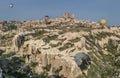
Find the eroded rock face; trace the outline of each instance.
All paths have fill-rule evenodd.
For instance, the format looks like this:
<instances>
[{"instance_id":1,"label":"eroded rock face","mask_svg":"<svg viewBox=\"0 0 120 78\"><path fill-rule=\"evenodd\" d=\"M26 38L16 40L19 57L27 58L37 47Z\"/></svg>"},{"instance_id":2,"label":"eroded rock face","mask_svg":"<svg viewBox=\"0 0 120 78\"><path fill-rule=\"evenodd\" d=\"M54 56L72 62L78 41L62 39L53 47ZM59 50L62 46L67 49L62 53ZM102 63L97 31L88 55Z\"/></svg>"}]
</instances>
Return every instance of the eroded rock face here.
<instances>
[{"instance_id":1,"label":"eroded rock face","mask_svg":"<svg viewBox=\"0 0 120 78\"><path fill-rule=\"evenodd\" d=\"M30 41L24 43L23 47L24 49L20 51L24 53L21 53L21 54L26 57L26 63L37 62L38 64L35 68L35 72L40 74L40 73L44 71L43 67L47 66L47 65L51 64L51 68L49 72L49 75L51 75L55 74L54 69L56 69L56 70L60 68L58 67L62 67L62 69L59 73L59 74L64 76L65 77L70 78L74 78L81 74L82 74L81 71L81 70L76 63L74 59L74 57L70 57L69 54L60 52L57 48L48 48L51 47L41 40L34 40L32 41L28 42Z\"/></svg>"},{"instance_id":2,"label":"eroded rock face","mask_svg":"<svg viewBox=\"0 0 120 78\"><path fill-rule=\"evenodd\" d=\"M14 36L13 41L13 43L14 51L18 51L18 47L19 49L23 44L25 40L29 39L28 36L30 34L35 32L29 32L25 31L27 32L22 32Z\"/></svg>"},{"instance_id":3,"label":"eroded rock face","mask_svg":"<svg viewBox=\"0 0 120 78\"><path fill-rule=\"evenodd\" d=\"M13 44L16 52L18 49L23 43L25 39L25 35L23 33L21 34L15 35L14 39L13 40Z\"/></svg>"}]
</instances>

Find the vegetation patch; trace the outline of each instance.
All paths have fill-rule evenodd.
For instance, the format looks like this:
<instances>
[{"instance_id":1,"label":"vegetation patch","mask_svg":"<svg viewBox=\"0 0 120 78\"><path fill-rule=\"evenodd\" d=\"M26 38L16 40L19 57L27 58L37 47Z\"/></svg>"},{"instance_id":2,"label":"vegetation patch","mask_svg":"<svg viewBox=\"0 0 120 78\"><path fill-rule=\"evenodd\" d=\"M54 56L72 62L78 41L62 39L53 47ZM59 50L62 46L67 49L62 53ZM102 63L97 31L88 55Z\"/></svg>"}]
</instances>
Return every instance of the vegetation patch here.
<instances>
[{"instance_id":1,"label":"vegetation patch","mask_svg":"<svg viewBox=\"0 0 120 78\"><path fill-rule=\"evenodd\" d=\"M74 44L70 43L65 43L67 44L63 44L65 45L59 48L57 48L61 51L62 51L69 48L74 46Z\"/></svg>"},{"instance_id":2,"label":"vegetation patch","mask_svg":"<svg viewBox=\"0 0 120 78\"><path fill-rule=\"evenodd\" d=\"M69 41L73 43L76 42L80 41L81 40L78 36L77 38L70 40Z\"/></svg>"},{"instance_id":3,"label":"vegetation patch","mask_svg":"<svg viewBox=\"0 0 120 78\"><path fill-rule=\"evenodd\" d=\"M4 52L4 51L0 49L0 57Z\"/></svg>"},{"instance_id":4,"label":"vegetation patch","mask_svg":"<svg viewBox=\"0 0 120 78\"><path fill-rule=\"evenodd\" d=\"M52 40L53 40L57 39L58 35L49 36L49 34L47 37L43 38L43 41L47 43L48 43Z\"/></svg>"},{"instance_id":5,"label":"vegetation patch","mask_svg":"<svg viewBox=\"0 0 120 78\"><path fill-rule=\"evenodd\" d=\"M30 63L30 67L31 67L34 72L35 70L35 68L38 64L38 62L32 62Z\"/></svg>"},{"instance_id":6,"label":"vegetation patch","mask_svg":"<svg viewBox=\"0 0 120 78\"><path fill-rule=\"evenodd\" d=\"M91 53L89 54L93 62L90 66L90 69L88 69L88 77L91 78L118 78L119 73L120 74L119 70L119 66L118 62L115 62L115 56L113 55L109 55L111 54L107 55L102 52L100 52L101 58L99 58L103 61L101 62L98 60L93 56L93 53ZM119 57L119 54L118 55Z\"/></svg>"},{"instance_id":7,"label":"vegetation patch","mask_svg":"<svg viewBox=\"0 0 120 78\"><path fill-rule=\"evenodd\" d=\"M34 37L38 37L43 36L44 33L47 33L47 31L43 30L39 31L35 31L35 33L30 34Z\"/></svg>"},{"instance_id":8,"label":"vegetation patch","mask_svg":"<svg viewBox=\"0 0 120 78\"><path fill-rule=\"evenodd\" d=\"M11 36L8 34L4 35L0 35L2 37L0 39L5 40L7 40L14 37L14 35Z\"/></svg>"},{"instance_id":9,"label":"vegetation patch","mask_svg":"<svg viewBox=\"0 0 120 78\"><path fill-rule=\"evenodd\" d=\"M3 26L2 31L5 32L15 30L17 30L17 26L13 24L11 24L7 26Z\"/></svg>"},{"instance_id":10,"label":"vegetation patch","mask_svg":"<svg viewBox=\"0 0 120 78\"><path fill-rule=\"evenodd\" d=\"M108 52L110 52L114 54L116 51L117 53L117 47L119 47L113 44L113 40L111 38L110 40L109 38L108 43L106 47Z\"/></svg>"},{"instance_id":11,"label":"vegetation patch","mask_svg":"<svg viewBox=\"0 0 120 78\"><path fill-rule=\"evenodd\" d=\"M41 74L40 78L67 78L65 77L64 76L59 74L60 72L63 68L61 65L59 68L54 68L53 66L53 69L51 65L52 64L49 64L43 67L44 70ZM52 68L52 72L55 74L49 76L49 72L51 69Z\"/></svg>"},{"instance_id":12,"label":"vegetation patch","mask_svg":"<svg viewBox=\"0 0 120 78\"><path fill-rule=\"evenodd\" d=\"M16 54L15 52L10 52L7 54L2 54L0 57L0 59L4 59L12 56Z\"/></svg>"},{"instance_id":13,"label":"vegetation patch","mask_svg":"<svg viewBox=\"0 0 120 78\"><path fill-rule=\"evenodd\" d=\"M120 37L114 33L106 32L100 32L96 34L95 33L95 38L99 40L102 40L100 39L104 38L112 36L115 36Z\"/></svg>"},{"instance_id":14,"label":"vegetation patch","mask_svg":"<svg viewBox=\"0 0 120 78\"><path fill-rule=\"evenodd\" d=\"M58 42L57 44L50 44L51 47L58 47L58 46L62 45L62 42Z\"/></svg>"}]
</instances>

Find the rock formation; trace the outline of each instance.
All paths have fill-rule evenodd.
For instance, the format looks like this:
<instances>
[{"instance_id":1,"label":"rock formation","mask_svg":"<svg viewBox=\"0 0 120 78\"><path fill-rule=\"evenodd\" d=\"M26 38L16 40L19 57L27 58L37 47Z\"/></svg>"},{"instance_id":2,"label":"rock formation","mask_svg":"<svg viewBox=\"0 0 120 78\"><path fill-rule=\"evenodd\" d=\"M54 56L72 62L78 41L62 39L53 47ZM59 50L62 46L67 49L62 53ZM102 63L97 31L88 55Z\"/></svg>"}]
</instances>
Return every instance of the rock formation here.
<instances>
[{"instance_id":1,"label":"rock formation","mask_svg":"<svg viewBox=\"0 0 120 78\"><path fill-rule=\"evenodd\" d=\"M66 14L62 17L56 18L49 18L50 23L48 24L45 23L45 20L26 21L22 22L5 22L5 27L1 29L0 30L0 55L1 53L0 60L0 67L3 71L0 71L0 76L5 75L3 74L15 75L14 78L18 78L18 74L17 73L17 77L15 74L16 72L23 75L24 74L26 74L28 78L31 76L35 78L40 78L45 77L51 78L58 77L63 78L61 77L72 78L76 78L76 77L80 78L84 77L97 78L110 78L114 77L119 78L119 76L116 77L116 74L119 74L119 63L120 43L120 27L116 27L102 28L102 26L98 23L92 21L80 19L78 19L72 16L68 13L64 13ZM11 24L17 27L18 28L11 31L12 30L3 31L4 28L8 28L8 26L11 28L9 24ZM25 62L18 63L18 58L22 58ZM17 69L13 68L12 65L16 62L15 66L18 66ZM14 52L16 54L11 56L10 52ZM15 70L11 73L8 73L12 71L10 70ZM24 69L26 68L30 69L28 70ZM16 61L16 58L13 57L18 57ZM18 70L16 70L19 69L19 73Z\"/></svg>"}]
</instances>

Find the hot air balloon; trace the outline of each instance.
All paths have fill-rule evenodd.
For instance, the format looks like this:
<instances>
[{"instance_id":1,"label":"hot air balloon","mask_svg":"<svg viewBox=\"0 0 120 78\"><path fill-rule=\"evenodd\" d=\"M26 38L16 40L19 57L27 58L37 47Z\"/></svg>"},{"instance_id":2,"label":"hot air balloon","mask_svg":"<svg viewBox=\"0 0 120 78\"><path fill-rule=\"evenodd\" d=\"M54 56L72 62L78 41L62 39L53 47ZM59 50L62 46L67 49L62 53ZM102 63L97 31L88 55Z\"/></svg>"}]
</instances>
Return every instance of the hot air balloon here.
<instances>
[{"instance_id":1,"label":"hot air balloon","mask_svg":"<svg viewBox=\"0 0 120 78\"><path fill-rule=\"evenodd\" d=\"M12 3L10 3L9 7L12 8L14 7L14 4Z\"/></svg>"},{"instance_id":2,"label":"hot air balloon","mask_svg":"<svg viewBox=\"0 0 120 78\"><path fill-rule=\"evenodd\" d=\"M104 19L101 19L100 21L100 25L106 25L107 23L108 22Z\"/></svg>"}]
</instances>

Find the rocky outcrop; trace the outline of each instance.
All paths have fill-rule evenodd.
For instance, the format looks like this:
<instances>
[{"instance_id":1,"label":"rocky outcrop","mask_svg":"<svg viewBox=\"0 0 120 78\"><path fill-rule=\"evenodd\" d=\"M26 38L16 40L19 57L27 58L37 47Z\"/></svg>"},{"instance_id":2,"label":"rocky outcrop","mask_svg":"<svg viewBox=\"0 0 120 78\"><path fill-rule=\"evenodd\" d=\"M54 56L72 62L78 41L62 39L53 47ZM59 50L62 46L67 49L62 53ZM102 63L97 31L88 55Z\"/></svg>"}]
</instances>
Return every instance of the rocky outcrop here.
<instances>
[{"instance_id":1,"label":"rocky outcrop","mask_svg":"<svg viewBox=\"0 0 120 78\"><path fill-rule=\"evenodd\" d=\"M34 70L34 73L41 74L49 75L49 77L47 78L53 78L58 77L62 78L63 76L67 78L75 78L79 75L86 75L78 78L80 78L89 76L92 78L99 78L106 78L110 77L104 75L113 75L109 72L113 72L114 67L115 67L120 64L117 64L120 60L119 54L120 50L120 27L115 27L105 28L95 22L86 20L78 19L76 17L72 16L68 13L65 13L63 17L57 18L52 19L47 17L45 23L45 20L28 21L24 22L20 22L20 25L16 27L18 28L15 30L3 32L0 27L0 29L2 38L0 40L1 46L0 44L0 49L5 51L1 54L6 54L12 52L16 52L15 56L24 57L26 65L20 64L20 66L16 67L19 63L11 60L14 58L9 58L2 60L0 58L0 67L2 70L3 75L9 73L9 72L15 75L16 77L16 72L18 73L18 68L20 72L29 71L29 75L31 71L31 70L27 70L29 65L33 72ZM8 24L9 27L9 23L7 23L6 23L4 27L6 28L7 24ZM44 78L40 76L36 77L33 78ZM114 60L116 64L112 64ZM100 69L104 69L105 70L100 70ZM15 71L11 71L11 70L15 70ZM104 73L104 71L106 72L108 73ZM29 77L26 78L30 78L30 75ZM28 66L26 67L27 64ZM117 65L115 66L112 65ZM105 67L110 67L108 68Z\"/></svg>"},{"instance_id":2,"label":"rocky outcrop","mask_svg":"<svg viewBox=\"0 0 120 78\"><path fill-rule=\"evenodd\" d=\"M65 77L70 78L74 78L83 73L81 73L81 68L79 68L79 67L76 62L75 63L74 57L69 56L69 54L63 52L63 53L58 50L59 49L53 48L48 48L50 47L48 44L48 47L46 43L45 45L45 42L41 40L33 40L31 41L25 42L23 46L24 50L23 48L20 52L21 55L26 57L26 63L37 62L38 64L35 69L36 72L39 73L43 72L43 67L48 66L46 65L51 65L51 68L49 72L49 75L51 75L55 73L54 70L55 69L59 69L57 68L62 67L62 69L59 73L59 74L64 76ZM86 55L85 58L83 62L87 60L89 58L86 58ZM84 56L82 56L83 58L80 59L83 59L84 58Z\"/></svg>"},{"instance_id":3,"label":"rocky outcrop","mask_svg":"<svg viewBox=\"0 0 120 78\"><path fill-rule=\"evenodd\" d=\"M27 32L22 32L14 36L13 41L13 45L14 51L18 51L18 50L23 44L25 40L29 39L28 36L29 35L32 33L35 33L33 32L29 32L25 31Z\"/></svg>"},{"instance_id":4,"label":"rocky outcrop","mask_svg":"<svg viewBox=\"0 0 120 78\"><path fill-rule=\"evenodd\" d=\"M13 44L15 51L18 51L18 47L19 49L24 42L25 38L25 37L24 33L21 33L17 35L16 34L13 40Z\"/></svg>"}]
</instances>

